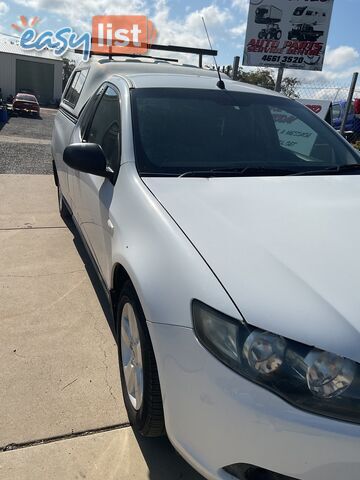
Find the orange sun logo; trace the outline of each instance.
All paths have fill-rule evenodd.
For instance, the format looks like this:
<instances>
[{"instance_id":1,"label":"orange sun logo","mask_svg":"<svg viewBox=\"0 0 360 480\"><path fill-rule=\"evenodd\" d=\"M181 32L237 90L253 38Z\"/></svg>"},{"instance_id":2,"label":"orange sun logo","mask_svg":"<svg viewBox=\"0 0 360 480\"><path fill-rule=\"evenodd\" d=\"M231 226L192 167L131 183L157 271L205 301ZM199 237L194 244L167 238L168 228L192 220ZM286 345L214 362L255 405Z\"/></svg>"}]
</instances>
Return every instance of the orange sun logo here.
<instances>
[{"instance_id":1,"label":"orange sun logo","mask_svg":"<svg viewBox=\"0 0 360 480\"><path fill-rule=\"evenodd\" d=\"M29 19L21 14L19 21L16 23L11 24L11 27L15 30L20 33L27 29L28 28L32 28L36 30L36 25L40 23L41 20L40 17L36 16Z\"/></svg>"}]
</instances>

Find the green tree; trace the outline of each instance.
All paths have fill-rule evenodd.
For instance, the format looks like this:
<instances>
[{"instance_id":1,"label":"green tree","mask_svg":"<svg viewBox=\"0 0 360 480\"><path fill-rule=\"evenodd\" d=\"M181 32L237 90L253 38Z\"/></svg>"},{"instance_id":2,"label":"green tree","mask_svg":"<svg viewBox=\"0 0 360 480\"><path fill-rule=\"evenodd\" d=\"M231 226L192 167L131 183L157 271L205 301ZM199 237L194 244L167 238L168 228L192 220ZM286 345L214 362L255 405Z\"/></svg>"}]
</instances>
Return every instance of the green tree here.
<instances>
[{"instance_id":1,"label":"green tree","mask_svg":"<svg viewBox=\"0 0 360 480\"><path fill-rule=\"evenodd\" d=\"M265 68L257 68L256 70L244 71L243 67L239 67L235 80L255 85L271 90L275 89L276 77L277 71L275 74L272 70ZM283 77L281 88L281 92L287 96L293 98L299 98L298 88L301 84L301 82L298 78L291 76ZM223 72L232 77L232 66L229 65L222 68Z\"/></svg>"},{"instance_id":2,"label":"green tree","mask_svg":"<svg viewBox=\"0 0 360 480\"><path fill-rule=\"evenodd\" d=\"M293 98L299 98L298 87L300 87L301 83L301 82L298 78L290 76L288 76L283 78L281 86L281 92L285 94L287 96Z\"/></svg>"},{"instance_id":3,"label":"green tree","mask_svg":"<svg viewBox=\"0 0 360 480\"><path fill-rule=\"evenodd\" d=\"M242 69L238 78L239 80L250 84L257 85L270 90L274 90L275 86L275 82L272 75L271 71L267 69L257 69L253 71L246 72Z\"/></svg>"}]
</instances>

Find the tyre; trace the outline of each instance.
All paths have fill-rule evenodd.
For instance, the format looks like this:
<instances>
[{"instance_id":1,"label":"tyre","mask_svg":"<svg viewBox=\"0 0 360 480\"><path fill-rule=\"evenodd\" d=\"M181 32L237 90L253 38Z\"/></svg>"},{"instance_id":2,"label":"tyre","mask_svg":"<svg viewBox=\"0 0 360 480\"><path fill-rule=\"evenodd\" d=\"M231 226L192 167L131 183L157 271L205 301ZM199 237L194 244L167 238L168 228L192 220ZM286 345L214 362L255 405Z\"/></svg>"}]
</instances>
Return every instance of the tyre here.
<instances>
[{"instance_id":1,"label":"tyre","mask_svg":"<svg viewBox=\"0 0 360 480\"><path fill-rule=\"evenodd\" d=\"M58 200L58 204L60 216L64 219L70 218L71 216L71 214L65 202L59 184L57 187Z\"/></svg>"},{"instance_id":2,"label":"tyre","mask_svg":"<svg viewBox=\"0 0 360 480\"><path fill-rule=\"evenodd\" d=\"M258 39L264 39L266 34L267 33L263 30L261 30L258 34Z\"/></svg>"},{"instance_id":3,"label":"tyre","mask_svg":"<svg viewBox=\"0 0 360 480\"><path fill-rule=\"evenodd\" d=\"M119 300L116 311L116 317L118 337L119 364L124 402L131 425L145 437L155 437L164 435L165 429L162 400L159 379L155 357L145 319L139 300L131 283L127 281L119 296Z\"/></svg>"},{"instance_id":4,"label":"tyre","mask_svg":"<svg viewBox=\"0 0 360 480\"><path fill-rule=\"evenodd\" d=\"M282 32L281 30L277 30L275 35L275 39L278 40L280 40L282 36Z\"/></svg>"}]
</instances>

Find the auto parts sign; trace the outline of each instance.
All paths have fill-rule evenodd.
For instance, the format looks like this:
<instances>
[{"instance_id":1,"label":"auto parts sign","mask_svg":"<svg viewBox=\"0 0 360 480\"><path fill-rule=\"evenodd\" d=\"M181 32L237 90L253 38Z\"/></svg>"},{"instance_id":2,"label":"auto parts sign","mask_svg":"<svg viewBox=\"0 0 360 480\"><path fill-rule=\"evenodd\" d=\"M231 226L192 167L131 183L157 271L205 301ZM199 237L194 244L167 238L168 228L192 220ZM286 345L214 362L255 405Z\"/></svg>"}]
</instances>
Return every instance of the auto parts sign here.
<instances>
[{"instance_id":1,"label":"auto parts sign","mask_svg":"<svg viewBox=\"0 0 360 480\"><path fill-rule=\"evenodd\" d=\"M250 4L244 52L243 65L253 66L280 67L322 71L323 63L334 0L250 0Z\"/></svg>"}]
</instances>

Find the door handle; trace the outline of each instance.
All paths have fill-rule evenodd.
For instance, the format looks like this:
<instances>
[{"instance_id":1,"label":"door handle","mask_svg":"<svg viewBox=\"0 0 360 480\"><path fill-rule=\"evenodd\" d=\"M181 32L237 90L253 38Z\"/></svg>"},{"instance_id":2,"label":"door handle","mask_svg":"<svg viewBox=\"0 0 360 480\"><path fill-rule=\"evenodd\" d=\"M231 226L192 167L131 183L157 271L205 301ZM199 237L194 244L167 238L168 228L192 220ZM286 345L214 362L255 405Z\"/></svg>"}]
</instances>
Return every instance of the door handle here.
<instances>
[{"instance_id":1,"label":"door handle","mask_svg":"<svg viewBox=\"0 0 360 480\"><path fill-rule=\"evenodd\" d=\"M114 230L114 226L110 219L107 220L107 225L110 232L112 234Z\"/></svg>"}]
</instances>

